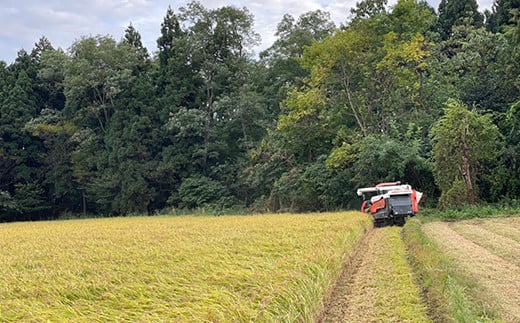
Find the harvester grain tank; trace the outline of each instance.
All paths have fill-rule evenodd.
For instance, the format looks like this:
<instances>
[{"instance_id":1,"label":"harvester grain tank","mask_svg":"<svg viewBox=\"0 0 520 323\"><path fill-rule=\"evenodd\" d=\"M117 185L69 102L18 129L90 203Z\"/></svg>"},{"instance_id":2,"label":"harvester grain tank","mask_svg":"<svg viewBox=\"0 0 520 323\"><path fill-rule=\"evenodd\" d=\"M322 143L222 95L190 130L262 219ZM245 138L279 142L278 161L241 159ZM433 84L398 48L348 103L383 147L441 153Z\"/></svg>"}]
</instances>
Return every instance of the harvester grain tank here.
<instances>
[{"instance_id":1,"label":"harvester grain tank","mask_svg":"<svg viewBox=\"0 0 520 323\"><path fill-rule=\"evenodd\" d=\"M368 213L373 217L375 226L380 226L396 224L400 226L404 225L407 217L411 217L416 215L418 211L418 204L423 194L417 191L407 184L402 184L399 182L392 182L388 183L382 183L378 184L374 187L361 188L357 190L357 196L363 196L363 203L361 209L362 212Z\"/></svg>"}]
</instances>

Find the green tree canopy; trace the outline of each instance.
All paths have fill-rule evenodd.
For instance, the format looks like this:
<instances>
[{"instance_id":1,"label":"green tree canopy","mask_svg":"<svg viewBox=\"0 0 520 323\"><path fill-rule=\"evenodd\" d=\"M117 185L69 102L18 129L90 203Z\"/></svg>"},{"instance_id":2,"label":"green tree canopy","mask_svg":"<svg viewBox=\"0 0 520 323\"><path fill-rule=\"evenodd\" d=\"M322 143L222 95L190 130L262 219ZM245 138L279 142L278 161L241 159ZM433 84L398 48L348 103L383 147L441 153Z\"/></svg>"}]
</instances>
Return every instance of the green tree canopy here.
<instances>
[{"instance_id":1,"label":"green tree canopy","mask_svg":"<svg viewBox=\"0 0 520 323\"><path fill-rule=\"evenodd\" d=\"M476 0L441 0L438 10L439 14L438 24L439 26L439 30L443 39L447 39L451 34L453 27L459 25L471 25L477 27L481 27L483 24L484 16L478 10L478 5Z\"/></svg>"},{"instance_id":2,"label":"green tree canopy","mask_svg":"<svg viewBox=\"0 0 520 323\"><path fill-rule=\"evenodd\" d=\"M445 105L444 114L432 127L431 132L433 144L432 155L434 162L434 169L435 179L442 193L440 203L442 207L450 207L458 203L474 204L478 197L477 181L489 170L485 166L485 162L495 160L501 152L502 143L500 133L493 123L490 115L482 115L473 110L469 110L465 105L460 102L452 100Z\"/></svg>"}]
</instances>

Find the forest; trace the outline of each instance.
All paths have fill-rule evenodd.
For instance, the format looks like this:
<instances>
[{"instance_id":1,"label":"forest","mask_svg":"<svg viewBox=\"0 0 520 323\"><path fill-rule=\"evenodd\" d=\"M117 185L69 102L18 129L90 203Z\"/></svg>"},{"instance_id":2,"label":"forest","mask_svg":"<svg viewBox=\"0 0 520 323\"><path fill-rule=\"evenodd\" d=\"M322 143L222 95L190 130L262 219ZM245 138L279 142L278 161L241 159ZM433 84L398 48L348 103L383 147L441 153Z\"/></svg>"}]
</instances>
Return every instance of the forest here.
<instances>
[{"instance_id":1,"label":"forest","mask_svg":"<svg viewBox=\"0 0 520 323\"><path fill-rule=\"evenodd\" d=\"M337 27L326 11L312 11L297 17L285 14L277 26L276 41L258 55L252 53L260 38L254 29L254 17L248 9L227 6L209 10L196 1L178 9L167 8L154 52L142 46L140 33L130 24L119 41L110 36L80 36L66 51L55 47L43 36L30 51L20 50L12 65L0 60L0 222L52 219L68 215L114 216L184 210L270 212L307 212L358 208L356 188L399 179L425 193L424 205L444 209L473 204L520 204L520 0L496 0L491 11L479 12L476 0L442 0L437 9L419 0L401 0L389 7L385 0L362 0L345 15L345 22Z\"/></svg>"}]
</instances>

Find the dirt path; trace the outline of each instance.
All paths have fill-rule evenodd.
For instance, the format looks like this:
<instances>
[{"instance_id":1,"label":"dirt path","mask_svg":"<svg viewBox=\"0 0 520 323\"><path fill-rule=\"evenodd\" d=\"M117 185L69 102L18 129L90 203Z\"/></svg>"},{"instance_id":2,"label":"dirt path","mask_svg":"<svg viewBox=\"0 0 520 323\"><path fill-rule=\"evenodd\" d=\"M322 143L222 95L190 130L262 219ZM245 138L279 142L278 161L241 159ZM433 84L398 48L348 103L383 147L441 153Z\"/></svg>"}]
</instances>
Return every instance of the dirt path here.
<instances>
[{"instance_id":1,"label":"dirt path","mask_svg":"<svg viewBox=\"0 0 520 323\"><path fill-rule=\"evenodd\" d=\"M520 322L520 268L512 261L499 256L497 253L504 252L502 247L499 252L492 249L494 244L488 233L487 236L479 238L479 241L488 241L483 243L484 247L472 241L473 238L468 238L460 234L451 227L454 226L463 233L468 231L460 224L452 224L440 222L435 222L423 225L423 230L440 245L447 254L456 259L457 263L483 287L493 306L500 309L505 319L512 322ZM504 241L501 236L496 239Z\"/></svg>"},{"instance_id":2,"label":"dirt path","mask_svg":"<svg viewBox=\"0 0 520 323\"><path fill-rule=\"evenodd\" d=\"M322 317L318 322L428 322L425 306L422 302L419 289L414 283L411 271L406 259L406 252L404 244L401 238L401 229L395 226L372 230L362 244L353 260L345 267L345 273L339 281L326 308Z\"/></svg>"}]
</instances>

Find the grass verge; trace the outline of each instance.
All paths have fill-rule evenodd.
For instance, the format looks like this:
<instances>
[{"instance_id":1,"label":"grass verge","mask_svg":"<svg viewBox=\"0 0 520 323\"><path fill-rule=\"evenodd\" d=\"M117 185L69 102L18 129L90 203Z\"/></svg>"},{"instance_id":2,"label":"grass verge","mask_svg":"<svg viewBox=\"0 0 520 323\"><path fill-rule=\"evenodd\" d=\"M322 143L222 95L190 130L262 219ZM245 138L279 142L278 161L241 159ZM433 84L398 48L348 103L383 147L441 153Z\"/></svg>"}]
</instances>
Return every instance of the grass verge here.
<instances>
[{"instance_id":1,"label":"grass verge","mask_svg":"<svg viewBox=\"0 0 520 323\"><path fill-rule=\"evenodd\" d=\"M500 320L496 312L488 307L478 298L476 282L463 274L454 262L438 248L438 246L425 235L421 228L421 219L417 217L408 221L403 230L404 241L408 249L408 256L421 285L429 306L429 315L434 322L495 322Z\"/></svg>"},{"instance_id":2,"label":"grass verge","mask_svg":"<svg viewBox=\"0 0 520 323\"><path fill-rule=\"evenodd\" d=\"M463 205L458 208L448 209L449 210L429 209L425 208L421 209L421 214L427 214L429 218L436 220L462 220L476 218L494 218L514 216L520 214L520 201L513 201L505 202L501 204L487 204L467 205Z\"/></svg>"}]
</instances>

